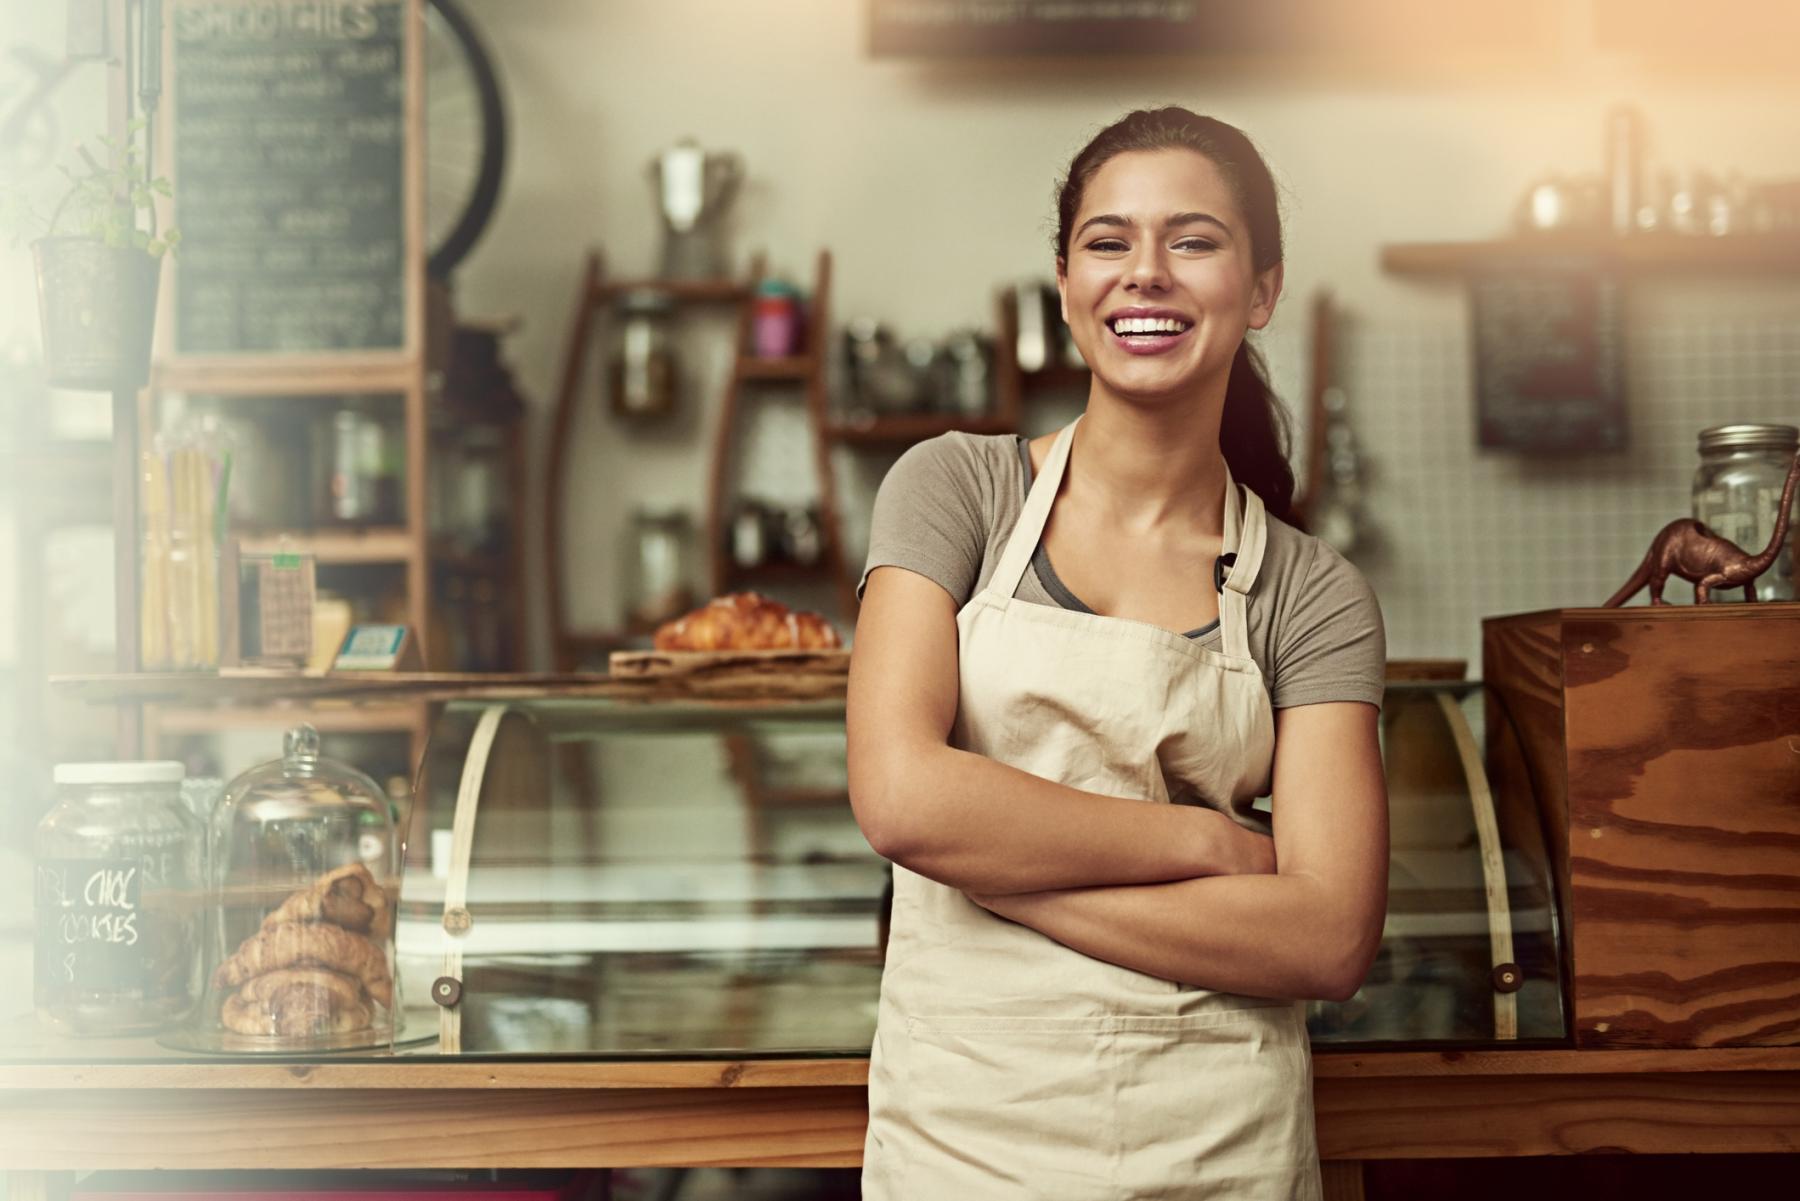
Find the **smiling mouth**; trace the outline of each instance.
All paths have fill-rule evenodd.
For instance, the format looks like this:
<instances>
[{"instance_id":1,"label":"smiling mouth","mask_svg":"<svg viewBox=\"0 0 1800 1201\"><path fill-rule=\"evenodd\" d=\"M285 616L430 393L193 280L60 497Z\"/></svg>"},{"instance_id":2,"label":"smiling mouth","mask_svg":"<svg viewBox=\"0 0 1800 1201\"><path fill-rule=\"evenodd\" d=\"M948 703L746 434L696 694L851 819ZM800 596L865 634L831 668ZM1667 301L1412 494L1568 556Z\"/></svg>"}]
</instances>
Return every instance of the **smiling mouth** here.
<instances>
[{"instance_id":1,"label":"smiling mouth","mask_svg":"<svg viewBox=\"0 0 1800 1201\"><path fill-rule=\"evenodd\" d=\"M1128 343L1139 340L1149 342L1182 334L1192 327L1192 323L1178 318L1166 317L1119 317L1106 321L1107 326L1117 336Z\"/></svg>"}]
</instances>

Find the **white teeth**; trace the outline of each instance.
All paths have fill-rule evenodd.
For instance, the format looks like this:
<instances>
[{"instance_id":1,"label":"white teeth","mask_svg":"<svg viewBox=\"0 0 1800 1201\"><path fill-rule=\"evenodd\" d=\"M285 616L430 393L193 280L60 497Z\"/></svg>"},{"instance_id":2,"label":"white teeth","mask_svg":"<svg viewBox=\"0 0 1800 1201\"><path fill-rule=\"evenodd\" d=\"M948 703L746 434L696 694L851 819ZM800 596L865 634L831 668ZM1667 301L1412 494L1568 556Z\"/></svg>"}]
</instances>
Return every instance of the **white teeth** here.
<instances>
[{"instance_id":1,"label":"white teeth","mask_svg":"<svg viewBox=\"0 0 1800 1201\"><path fill-rule=\"evenodd\" d=\"M1119 335L1170 333L1179 333L1189 328L1189 323L1173 318L1124 317L1113 320L1112 328Z\"/></svg>"}]
</instances>

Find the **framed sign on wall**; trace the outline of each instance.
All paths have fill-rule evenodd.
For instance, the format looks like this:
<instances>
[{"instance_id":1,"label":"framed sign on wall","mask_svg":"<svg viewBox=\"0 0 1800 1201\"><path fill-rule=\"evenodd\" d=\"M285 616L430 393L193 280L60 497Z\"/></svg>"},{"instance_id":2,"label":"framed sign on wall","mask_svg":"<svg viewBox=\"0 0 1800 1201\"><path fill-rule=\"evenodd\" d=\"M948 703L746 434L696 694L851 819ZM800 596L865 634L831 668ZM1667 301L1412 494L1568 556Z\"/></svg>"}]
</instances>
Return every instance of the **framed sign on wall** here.
<instances>
[{"instance_id":1,"label":"framed sign on wall","mask_svg":"<svg viewBox=\"0 0 1800 1201\"><path fill-rule=\"evenodd\" d=\"M169 93L163 125L174 187L173 217L184 243L173 273L167 357L415 354L421 342L421 148L415 0L175 0L164 29Z\"/></svg>"}]
</instances>

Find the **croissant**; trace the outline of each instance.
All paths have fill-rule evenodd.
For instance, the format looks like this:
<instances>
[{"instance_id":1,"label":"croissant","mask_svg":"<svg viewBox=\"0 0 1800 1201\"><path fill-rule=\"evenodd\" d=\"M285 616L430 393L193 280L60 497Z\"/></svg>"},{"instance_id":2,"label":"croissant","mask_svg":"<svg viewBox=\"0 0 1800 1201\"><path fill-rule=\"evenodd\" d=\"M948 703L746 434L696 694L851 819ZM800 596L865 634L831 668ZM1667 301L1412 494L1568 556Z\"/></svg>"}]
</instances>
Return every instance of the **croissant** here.
<instances>
[{"instance_id":1,"label":"croissant","mask_svg":"<svg viewBox=\"0 0 1800 1201\"><path fill-rule=\"evenodd\" d=\"M303 965L318 965L356 978L373 999L385 1006L392 1003L392 983L383 949L360 934L323 922L287 922L268 927L244 941L233 955L220 964L213 976L213 986L220 989L242 985L251 978L280 969Z\"/></svg>"},{"instance_id":2,"label":"croissant","mask_svg":"<svg viewBox=\"0 0 1800 1201\"><path fill-rule=\"evenodd\" d=\"M724 595L699 608L656 629L653 639L654 649L668 651L834 649L843 643L836 629L818 613L791 610L785 605L751 591Z\"/></svg>"},{"instance_id":3,"label":"croissant","mask_svg":"<svg viewBox=\"0 0 1800 1201\"><path fill-rule=\"evenodd\" d=\"M302 1036L324 1033L341 1033L369 1027L373 1015L362 987L355 979L327 969L282 969L253 977L225 1001L221 1017L226 1028L238 1034Z\"/></svg>"},{"instance_id":4,"label":"croissant","mask_svg":"<svg viewBox=\"0 0 1800 1201\"><path fill-rule=\"evenodd\" d=\"M291 922L324 920L356 932L385 931L388 908L388 895L361 862L347 865L326 874L309 887L295 892L263 919L262 929Z\"/></svg>"}]
</instances>

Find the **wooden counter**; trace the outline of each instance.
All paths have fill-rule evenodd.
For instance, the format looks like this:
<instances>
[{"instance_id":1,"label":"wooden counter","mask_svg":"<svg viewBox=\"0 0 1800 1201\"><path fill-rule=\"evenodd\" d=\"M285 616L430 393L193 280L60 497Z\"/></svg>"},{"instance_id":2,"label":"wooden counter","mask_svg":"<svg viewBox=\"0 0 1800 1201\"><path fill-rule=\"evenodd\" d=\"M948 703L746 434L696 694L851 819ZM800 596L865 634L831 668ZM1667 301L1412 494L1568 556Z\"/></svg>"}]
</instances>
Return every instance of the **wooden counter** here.
<instances>
[{"instance_id":1,"label":"wooden counter","mask_svg":"<svg viewBox=\"0 0 1800 1201\"><path fill-rule=\"evenodd\" d=\"M58 1173L79 1169L538 1168L652 1166L854 1166L859 1162L865 1124L865 1059L684 1062L442 1061L68 1065L0 1065L0 1159L17 1197L42 1197ZM1361 1160L1625 1153L1800 1152L1800 1048L1744 1048L1671 1051L1314 1052L1316 1122L1332 1197L1359 1197Z\"/></svg>"}]
</instances>

